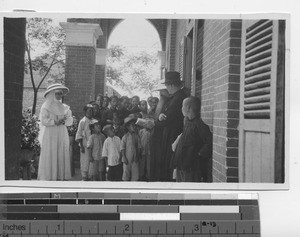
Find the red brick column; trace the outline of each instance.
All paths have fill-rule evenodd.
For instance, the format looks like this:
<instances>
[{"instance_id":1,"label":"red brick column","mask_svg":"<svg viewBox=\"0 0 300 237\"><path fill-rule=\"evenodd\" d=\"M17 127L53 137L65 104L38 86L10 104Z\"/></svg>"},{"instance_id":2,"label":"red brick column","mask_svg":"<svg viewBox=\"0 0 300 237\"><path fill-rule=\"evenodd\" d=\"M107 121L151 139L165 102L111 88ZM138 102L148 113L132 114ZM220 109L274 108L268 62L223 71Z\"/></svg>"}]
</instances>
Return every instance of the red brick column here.
<instances>
[{"instance_id":1,"label":"red brick column","mask_svg":"<svg viewBox=\"0 0 300 237\"><path fill-rule=\"evenodd\" d=\"M241 36L241 20L205 20L203 26L199 28L198 35L197 60L197 68L201 74L198 81L196 81L196 95L201 98L202 105L201 116L205 122L209 125L213 134L213 174L215 182L238 182L238 135L239 113L240 73L240 58Z\"/></svg>"},{"instance_id":2,"label":"red brick column","mask_svg":"<svg viewBox=\"0 0 300 237\"><path fill-rule=\"evenodd\" d=\"M66 31L67 38L66 39L66 57L65 80L65 85L70 89L70 93L65 97L65 103L71 106L71 109L74 115L79 116L83 116L83 106L90 101L94 99L95 95L95 83L96 61L96 42L98 38L102 33L99 24L77 23L61 23L61 25Z\"/></svg>"},{"instance_id":3,"label":"red brick column","mask_svg":"<svg viewBox=\"0 0 300 237\"><path fill-rule=\"evenodd\" d=\"M19 180L19 157L21 148L20 146L21 138L20 134L21 130L22 110L22 104L24 76L24 64L25 42L25 34L26 18L4 18L4 94L5 136L5 180Z\"/></svg>"},{"instance_id":4,"label":"red brick column","mask_svg":"<svg viewBox=\"0 0 300 237\"><path fill-rule=\"evenodd\" d=\"M227 178L227 182L238 182L238 156L239 132L238 127L239 123L240 89L240 69L241 47L241 30L242 24L241 20L231 20L230 25L230 36L229 59L229 64L227 104L227 128L226 157L226 164L227 170L226 174Z\"/></svg>"}]
</instances>

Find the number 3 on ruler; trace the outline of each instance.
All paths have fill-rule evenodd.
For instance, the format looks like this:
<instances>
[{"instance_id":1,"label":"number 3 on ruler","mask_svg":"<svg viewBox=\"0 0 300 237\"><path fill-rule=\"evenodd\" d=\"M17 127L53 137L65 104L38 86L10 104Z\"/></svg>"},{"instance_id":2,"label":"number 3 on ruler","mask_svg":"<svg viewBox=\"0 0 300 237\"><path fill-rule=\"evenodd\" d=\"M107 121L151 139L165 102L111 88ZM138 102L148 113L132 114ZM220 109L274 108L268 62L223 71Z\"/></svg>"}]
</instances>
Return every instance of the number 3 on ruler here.
<instances>
[{"instance_id":1,"label":"number 3 on ruler","mask_svg":"<svg viewBox=\"0 0 300 237\"><path fill-rule=\"evenodd\" d=\"M200 225L196 224L194 226L194 231L199 231L199 226Z\"/></svg>"}]
</instances>

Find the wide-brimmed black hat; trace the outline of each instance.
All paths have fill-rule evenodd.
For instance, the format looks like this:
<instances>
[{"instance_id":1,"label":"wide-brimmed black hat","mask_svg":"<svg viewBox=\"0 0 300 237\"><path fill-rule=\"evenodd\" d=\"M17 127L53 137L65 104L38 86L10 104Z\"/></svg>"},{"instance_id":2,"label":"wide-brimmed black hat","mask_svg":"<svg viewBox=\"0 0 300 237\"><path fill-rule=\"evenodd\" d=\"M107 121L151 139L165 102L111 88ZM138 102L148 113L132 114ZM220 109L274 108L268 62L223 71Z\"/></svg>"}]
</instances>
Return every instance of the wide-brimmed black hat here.
<instances>
[{"instance_id":1,"label":"wide-brimmed black hat","mask_svg":"<svg viewBox=\"0 0 300 237\"><path fill-rule=\"evenodd\" d=\"M182 83L182 82L180 78L180 73L176 71L168 71L170 72L166 72L165 75L165 82L161 83L164 84L178 84Z\"/></svg>"}]
</instances>

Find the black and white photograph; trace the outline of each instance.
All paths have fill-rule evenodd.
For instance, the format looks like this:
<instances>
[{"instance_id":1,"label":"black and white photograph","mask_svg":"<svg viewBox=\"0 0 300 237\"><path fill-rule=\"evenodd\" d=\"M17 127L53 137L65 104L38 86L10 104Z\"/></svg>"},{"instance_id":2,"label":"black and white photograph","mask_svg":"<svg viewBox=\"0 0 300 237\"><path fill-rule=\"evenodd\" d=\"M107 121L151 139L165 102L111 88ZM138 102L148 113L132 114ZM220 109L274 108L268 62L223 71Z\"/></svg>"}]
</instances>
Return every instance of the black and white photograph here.
<instances>
[{"instance_id":1,"label":"black and white photograph","mask_svg":"<svg viewBox=\"0 0 300 237\"><path fill-rule=\"evenodd\" d=\"M300 186L300 165L298 151L300 106L299 59L300 53L299 14L300 10L296 0L279 1L193 0L144 0L76 1L0 0L0 108L0 235L37 236L43 235L132 236L207 236L235 236L298 237Z\"/></svg>"},{"instance_id":2,"label":"black and white photograph","mask_svg":"<svg viewBox=\"0 0 300 237\"><path fill-rule=\"evenodd\" d=\"M286 114L287 48L289 36L287 36L288 18L283 14L266 14L225 17L218 15L201 16L193 15L174 16L162 15L133 14L104 16L98 15L65 14L42 15L32 13L22 17L3 16L4 87L5 147L5 181L19 180L18 184L45 181L64 181L65 185L76 182L82 186L92 183L100 187L104 184L123 186L124 182L144 185L151 184L169 184L175 187L183 183L196 184L214 183L287 184L288 180L286 149Z\"/></svg>"}]
</instances>

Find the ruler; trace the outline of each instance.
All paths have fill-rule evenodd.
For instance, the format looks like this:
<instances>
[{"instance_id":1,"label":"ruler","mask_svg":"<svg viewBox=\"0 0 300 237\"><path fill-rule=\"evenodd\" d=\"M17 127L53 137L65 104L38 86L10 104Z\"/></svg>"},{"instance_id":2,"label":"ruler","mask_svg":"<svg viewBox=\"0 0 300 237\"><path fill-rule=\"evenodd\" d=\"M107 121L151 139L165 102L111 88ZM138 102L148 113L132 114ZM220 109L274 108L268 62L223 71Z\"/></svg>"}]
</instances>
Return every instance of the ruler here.
<instances>
[{"instance_id":1,"label":"ruler","mask_svg":"<svg viewBox=\"0 0 300 237\"><path fill-rule=\"evenodd\" d=\"M0 237L19 236L45 237L58 236L72 237L95 236L103 237L132 236L151 236L155 237L174 236L225 237L260 237L260 226L258 196L253 194L186 194L152 193L18 193L16 194L0 194Z\"/></svg>"}]
</instances>

